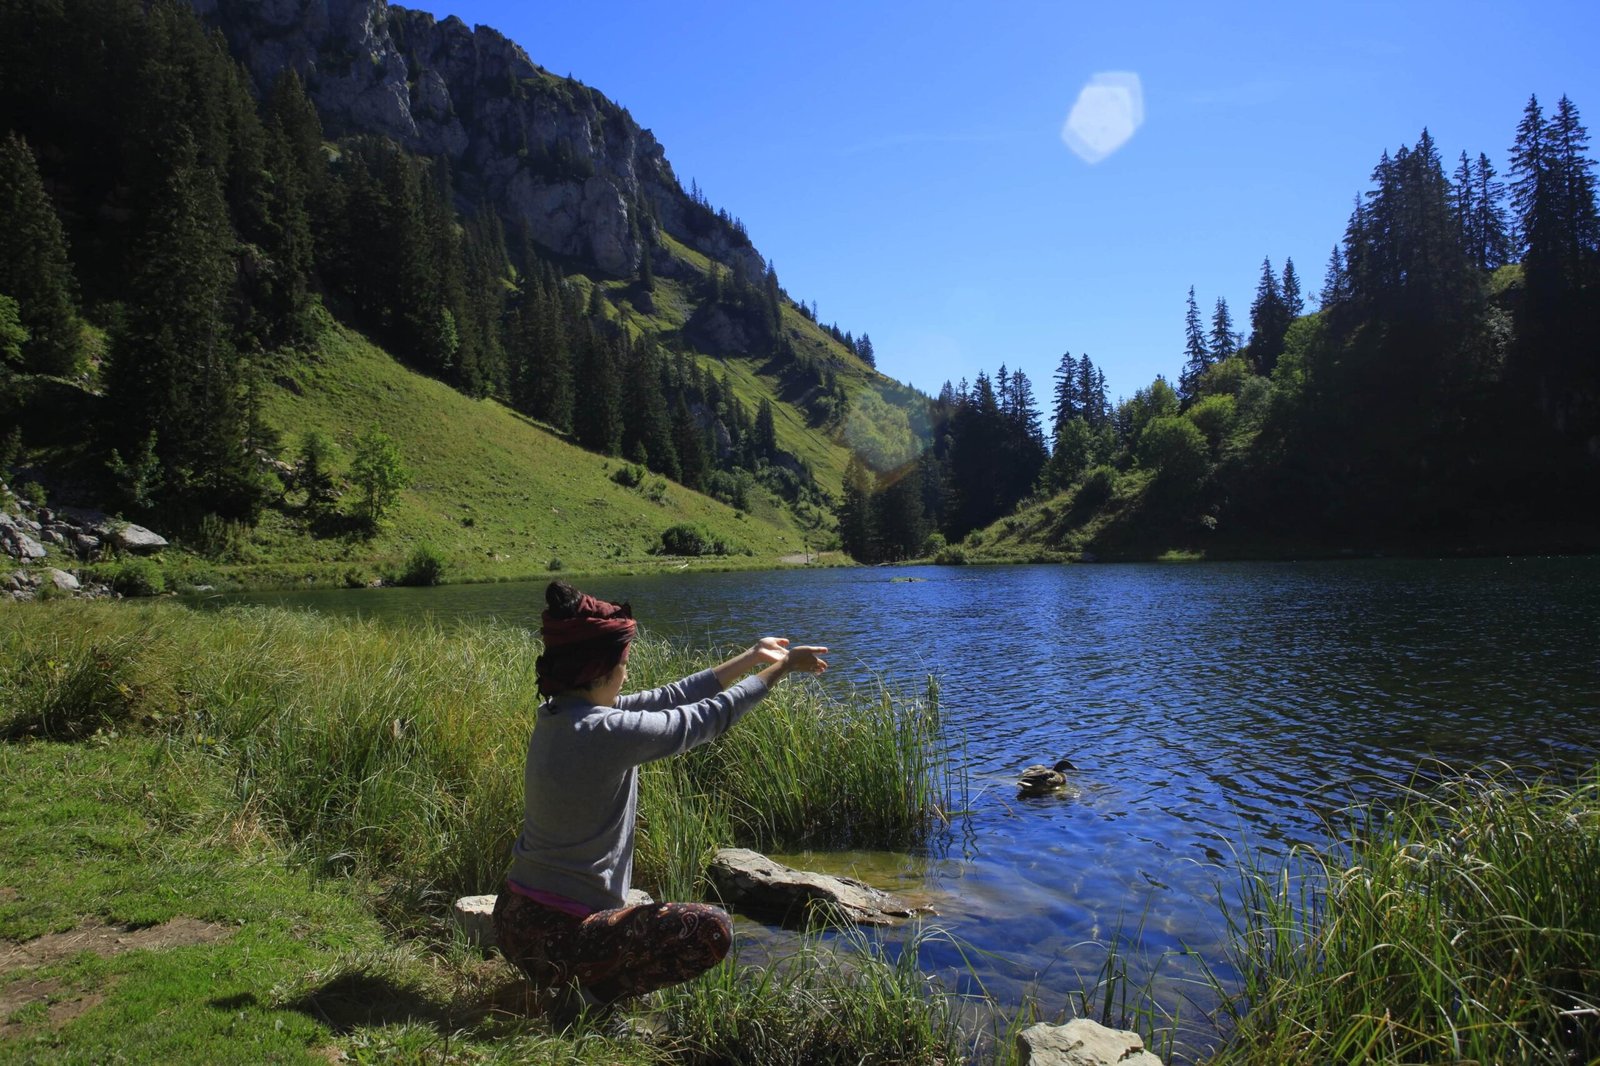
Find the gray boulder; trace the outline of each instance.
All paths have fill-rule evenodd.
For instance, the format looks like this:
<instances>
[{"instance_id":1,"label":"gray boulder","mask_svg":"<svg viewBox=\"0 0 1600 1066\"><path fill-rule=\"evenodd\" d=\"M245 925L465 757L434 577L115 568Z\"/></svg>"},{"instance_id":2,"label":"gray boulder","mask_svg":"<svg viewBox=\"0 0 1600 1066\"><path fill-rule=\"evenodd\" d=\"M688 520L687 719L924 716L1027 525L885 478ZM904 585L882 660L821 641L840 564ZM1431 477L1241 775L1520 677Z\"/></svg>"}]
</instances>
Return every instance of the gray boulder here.
<instances>
[{"instance_id":1,"label":"gray boulder","mask_svg":"<svg viewBox=\"0 0 1600 1066\"><path fill-rule=\"evenodd\" d=\"M15 523L0 524L0 549L15 558L25 562L45 558L46 548Z\"/></svg>"},{"instance_id":2,"label":"gray boulder","mask_svg":"<svg viewBox=\"0 0 1600 1066\"><path fill-rule=\"evenodd\" d=\"M815 918L829 916L861 924L884 925L922 913L931 913L929 908L916 906L855 879L795 870L750 849L719 849L708 868L709 877L724 904L754 916L773 919L784 925L802 925Z\"/></svg>"},{"instance_id":3,"label":"gray boulder","mask_svg":"<svg viewBox=\"0 0 1600 1066\"><path fill-rule=\"evenodd\" d=\"M115 544L123 550L138 553L147 553L159 551L168 546L167 540L147 528L130 523L117 525L111 532L111 537Z\"/></svg>"},{"instance_id":4,"label":"gray boulder","mask_svg":"<svg viewBox=\"0 0 1600 1066\"><path fill-rule=\"evenodd\" d=\"M44 571L44 582L61 592L74 593L80 591L81 587L80 583L76 577L59 569L49 568Z\"/></svg>"},{"instance_id":5,"label":"gray boulder","mask_svg":"<svg viewBox=\"0 0 1600 1066\"><path fill-rule=\"evenodd\" d=\"M1110 1029L1087 1019L1076 1019L1064 1025L1035 1024L1018 1034L1019 1062L1024 1066L1162 1066L1160 1059L1145 1049L1142 1038L1135 1033Z\"/></svg>"}]
</instances>

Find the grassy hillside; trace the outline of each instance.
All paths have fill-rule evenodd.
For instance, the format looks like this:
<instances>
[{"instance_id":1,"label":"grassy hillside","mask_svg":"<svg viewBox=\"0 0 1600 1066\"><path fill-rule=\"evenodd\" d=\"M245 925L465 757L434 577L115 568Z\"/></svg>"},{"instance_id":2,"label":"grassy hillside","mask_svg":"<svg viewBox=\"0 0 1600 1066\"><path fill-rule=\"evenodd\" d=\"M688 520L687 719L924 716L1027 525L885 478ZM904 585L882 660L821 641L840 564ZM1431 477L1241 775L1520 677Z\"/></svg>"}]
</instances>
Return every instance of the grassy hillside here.
<instances>
[{"instance_id":1,"label":"grassy hillside","mask_svg":"<svg viewBox=\"0 0 1600 1066\"><path fill-rule=\"evenodd\" d=\"M234 538L221 569L250 581L308 573L352 582L368 580L396 567L420 545L430 546L445 562L447 580L513 578L547 573L555 560L571 571L682 567L686 560L657 556L663 530L682 523L694 524L728 545L731 554L690 564L761 565L800 549L801 535L788 512L765 499L754 502L748 515L653 475L634 488L612 480L622 462L583 451L496 402L471 399L438 382L410 371L353 332L336 327L325 333L318 352L285 384L268 389L265 418L283 434L282 457L291 461L304 432L320 431L340 449L334 466L347 469L355 439L374 424L396 439L412 480L375 536L317 535L293 509L270 510L254 532Z\"/></svg>"}]
</instances>

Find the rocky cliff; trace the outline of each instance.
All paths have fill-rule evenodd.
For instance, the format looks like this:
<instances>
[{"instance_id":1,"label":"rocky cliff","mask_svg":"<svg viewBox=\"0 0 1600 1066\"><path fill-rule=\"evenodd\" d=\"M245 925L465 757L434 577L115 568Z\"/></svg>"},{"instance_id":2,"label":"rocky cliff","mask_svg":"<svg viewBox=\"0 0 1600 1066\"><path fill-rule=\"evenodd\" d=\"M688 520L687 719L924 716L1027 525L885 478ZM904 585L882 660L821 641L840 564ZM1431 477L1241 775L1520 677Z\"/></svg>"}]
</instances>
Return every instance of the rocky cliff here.
<instances>
[{"instance_id":1,"label":"rocky cliff","mask_svg":"<svg viewBox=\"0 0 1600 1066\"><path fill-rule=\"evenodd\" d=\"M613 277L637 272L645 242L655 243L658 228L712 258L758 277L765 263L741 231L690 198L680 186L657 140L622 108L583 84L553 75L530 60L522 48L494 30L370 0L190 0L198 13L222 32L263 93L286 68L298 72L318 108L329 136L379 133L415 152L450 158L462 197L493 204L513 230L523 225L538 244ZM679 265L658 251L652 256L656 272L671 274Z\"/></svg>"}]
</instances>

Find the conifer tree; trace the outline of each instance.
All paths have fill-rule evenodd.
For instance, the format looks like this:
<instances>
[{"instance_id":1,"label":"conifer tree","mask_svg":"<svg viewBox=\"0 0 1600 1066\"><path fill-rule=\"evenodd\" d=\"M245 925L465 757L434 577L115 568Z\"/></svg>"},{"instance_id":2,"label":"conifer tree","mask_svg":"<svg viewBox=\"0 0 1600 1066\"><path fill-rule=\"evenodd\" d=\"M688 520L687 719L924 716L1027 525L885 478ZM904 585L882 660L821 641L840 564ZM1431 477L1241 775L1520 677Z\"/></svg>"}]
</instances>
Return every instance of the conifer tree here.
<instances>
[{"instance_id":1,"label":"conifer tree","mask_svg":"<svg viewBox=\"0 0 1600 1066\"><path fill-rule=\"evenodd\" d=\"M1263 258L1262 273L1251 309L1251 324L1252 334L1248 349L1249 358L1255 372L1262 375L1270 374L1283 350L1284 339L1290 320L1289 312L1277 277L1272 268L1269 258Z\"/></svg>"},{"instance_id":2,"label":"conifer tree","mask_svg":"<svg viewBox=\"0 0 1600 1066\"><path fill-rule=\"evenodd\" d=\"M1219 297L1214 306L1211 329L1209 337L1209 349L1212 360L1219 362L1231 357L1237 353L1238 341L1231 315L1226 299Z\"/></svg>"},{"instance_id":3,"label":"conifer tree","mask_svg":"<svg viewBox=\"0 0 1600 1066\"><path fill-rule=\"evenodd\" d=\"M775 459L779 456L773 409L769 400L764 396L759 403L754 426L754 439L753 444L758 457L766 459Z\"/></svg>"},{"instance_id":4,"label":"conifer tree","mask_svg":"<svg viewBox=\"0 0 1600 1066\"><path fill-rule=\"evenodd\" d=\"M1207 345L1196 300L1194 286L1188 289L1185 322L1185 363L1180 375L1180 394L1186 402L1193 398L1196 385L1212 362L1212 352Z\"/></svg>"},{"instance_id":5,"label":"conifer tree","mask_svg":"<svg viewBox=\"0 0 1600 1066\"><path fill-rule=\"evenodd\" d=\"M1338 244L1332 247L1319 298L1320 309L1327 310L1332 308L1348 297L1348 279L1345 273L1344 261Z\"/></svg>"},{"instance_id":6,"label":"conifer tree","mask_svg":"<svg viewBox=\"0 0 1600 1066\"><path fill-rule=\"evenodd\" d=\"M1304 302L1299 278L1294 266L1292 258L1286 258L1281 285L1281 295L1290 321L1301 316L1304 312Z\"/></svg>"},{"instance_id":7,"label":"conifer tree","mask_svg":"<svg viewBox=\"0 0 1600 1066\"><path fill-rule=\"evenodd\" d=\"M578 378L583 384L582 400L574 404L573 429L578 443L592 451L608 455L620 454L622 438L621 383L615 354L610 343L595 335L591 326L579 346Z\"/></svg>"},{"instance_id":8,"label":"conifer tree","mask_svg":"<svg viewBox=\"0 0 1600 1066\"><path fill-rule=\"evenodd\" d=\"M858 346L858 356L870 367L876 368L875 350L868 334L864 332L861 337Z\"/></svg>"},{"instance_id":9,"label":"conifer tree","mask_svg":"<svg viewBox=\"0 0 1600 1066\"><path fill-rule=\"evenodd\" d=\"M624 355L628 363L624 391L627 417L622 420L622 453L631 461L644 463L652 470L676 481L682 481L682 471L671 420L662 386L658 352L653 341L643 340L633 346L632 355Z\"/></svg>"},{"instance_id":10,"label":"conifer tree","mask_svg":"<svg viewBox=\"0 0 1600 1066\"><path fill-rule=\"evenodd\" d=\"M151 439L160 465L162 484L155 497L164 518L191 523L207 512L253 522L262 503L262 486L255 466L244 394L247 375L232 342L226 311L234 274L229 252L232 239L217 173L199 162L195 142L183 137L175 142L171 173L155 200L140 259L145 265L131 282L127 316L114 340L106 375L108 396L121 414L108 442L130 456Z\"/></svg>"},{"instance_id":11,"label":"conifer tree","mask_svg":"<svg viewBox=\"0 0 1600 1066\"><path fill-rule=\"evenodd\" d=\"M62 227L41 180L32 151L14 132L0 141L0 241L0 291L17 301L21 326L29 334L22 346L21 370L34 373L65 374L71 372L79 358L78 329L74 310L75 286Z\"/></svg>"},{"instance_id":12,"label":"conifer tree","mask_svg":"<svg viewBox=\"0 0 1600 1066\"><path fill-rule=\"evenodd\" d=\"M1473 178L1475 189L1473 200L1474 217L1470 228L1472 243L1468 250L1470 257L1480 271L1493 271L1511 260L1510 230L1504 205L1504 184L1496 180L1496 172L1485 154L1480 153L1473 170Z\"/></svg>"},{"instance_id":13,"label":"conifer tree","mask_svg":"<svg viewBox=\"0 0 1600 1066\"><path fill-rule=\"evenodd\" d=\"M1065 423L1080 415L1079 371L1078 360L1067 350L1060 358L1054 377L1054 397L1052 424L1052 440L1058 438ZM950 385L946 382L946 390Z\"/></svg>"},{"instance_id":14,"label":"conifer tree","mask_svg":"<svg viewBox=\"0 0 1600 1066\"><path fill-rule=\"evenodd\" d=\"M694 421L683 392L678 392L672 414L672 437L679 461L682 484L691 489L701 490L710 467L702 433Z\"/></svg>"},{"instance_id":15,"label":"conifer tree","mask_svg":"<svg viewBox=\"0 0 1600 1066\"><path fill-rule=\"evenodd\" d=\"M842 548L856 560L872 562L873 529L872 524L872 501L874 478L858 456L852 454L843 475L840 502L836 512L838 529Z\"/></svg>"}]
</instances>

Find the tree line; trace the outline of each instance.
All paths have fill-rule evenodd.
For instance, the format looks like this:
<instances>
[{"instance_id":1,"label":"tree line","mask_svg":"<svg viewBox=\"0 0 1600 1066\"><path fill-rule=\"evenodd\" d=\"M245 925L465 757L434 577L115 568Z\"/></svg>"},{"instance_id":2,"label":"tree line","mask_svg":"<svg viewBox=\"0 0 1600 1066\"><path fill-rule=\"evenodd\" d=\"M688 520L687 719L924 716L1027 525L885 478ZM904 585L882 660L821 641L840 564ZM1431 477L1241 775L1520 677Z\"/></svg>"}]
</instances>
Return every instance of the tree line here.
<instances>
[{"instance_id":1,"label":"tree line","mask_svg":"<svg viewBox=\"0 0 1600 1066\"><path fill-rule=\"evenodd\" d=\"M921 554L938 545L903 534L937 532L953 541L1030 501L1067 493L1067 514L1080 521L1118 501L1122 519L1111 533L1127 542L1281 542L1382 547L1493 544L1530 534L1541 545L1591 547L1600 496L1600 234L1588 135L1571 100L1564 96L1549 113L1531 97L1511 141L1508 184L1485 153L1463 153L1448 174L1430 132L1381 156L1331 253L1315 311L1310 311L1292 258L1278 271L1266 257L1250 309L1247 336L1236 332L1226 300L1218 299L1207 324L1192 286L1185 305L1182 360L1175 388L1163 376L1112 406L1089 358L1061 357L1048 444L1037 432L1028 380L1017 373L941 391L929 453L913 470L857 471L840 509L841 535L859 559L892 559ZM921 510L900 486L921 479Z\"/></svg>"}]
</instances>

